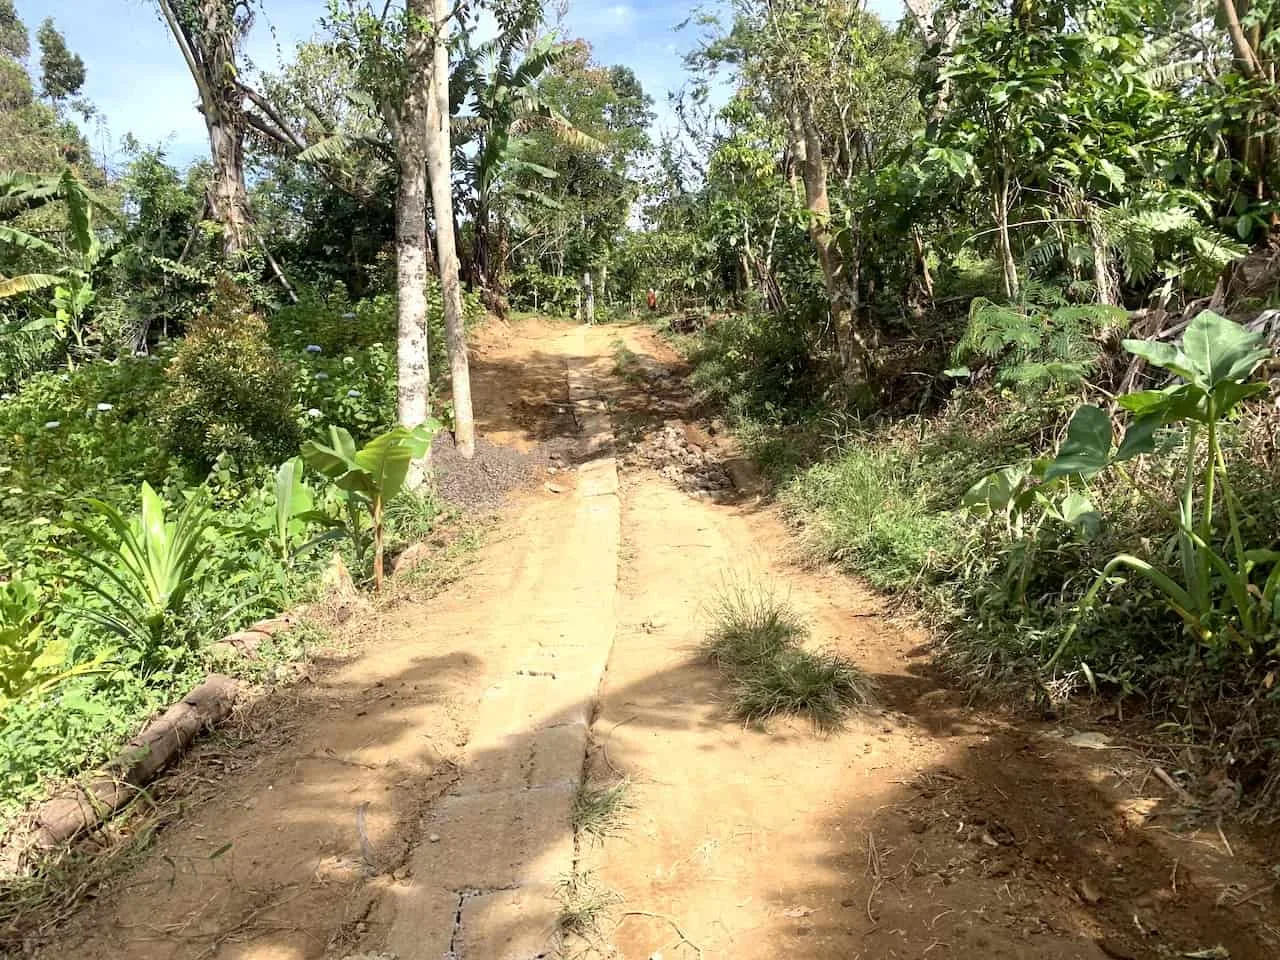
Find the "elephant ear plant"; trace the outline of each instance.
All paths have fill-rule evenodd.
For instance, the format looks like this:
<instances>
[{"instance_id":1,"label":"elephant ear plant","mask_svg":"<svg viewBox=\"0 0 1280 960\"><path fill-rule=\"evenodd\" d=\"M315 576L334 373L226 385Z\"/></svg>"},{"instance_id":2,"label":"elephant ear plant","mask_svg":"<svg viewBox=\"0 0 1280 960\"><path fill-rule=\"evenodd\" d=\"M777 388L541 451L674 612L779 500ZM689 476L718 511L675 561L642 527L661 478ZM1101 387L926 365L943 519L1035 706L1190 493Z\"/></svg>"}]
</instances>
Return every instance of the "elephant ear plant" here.
<instances>
[{"instance_id":1,"label":"elephant ear plant","mask_svg":"<svg viewBox=\"0 0 1280 960\"><path fill-rule=\"evenodd\" d=\"M438 421L430 420L414 428L397 427L371 440L359 450L349 432L341 427L329 427L329 444L312 441L303 444L301 454L307 465L333 482L345 495L347 511L347 531L353 542L358 558L363 561L365 546L362 513L369 513L373 555L374 591L381 591L384 575L383 567L385 506L403 489L412 463L428 455L434 434L442 426Z\"/></svg>"},{"instance_id":2,"label":"elephant ear plant","mask_svg":"<svg viewBox=\"0 0 1280 960\"><path fill-rule=\"evenodd\" d=\"M1073 416L1066 439L1045 477L1074 474L1086 477L1113 466L1127 483L1165 512L1175 529L1181 576L1172 575L1131 554L1118 554L1107 563L1085 596L1080 612L1047 664L1053 665L1067 648L1083 614L1118 571L1126 569L1149 580L1199 643L1216 650L1232 642L1248 653L1280 623L1280 552L1273 549L1249 549L1241 536L1241 507L1231 485L1221 442L1221 424L1246 399L1268 390L1265 382L1251 381L1256 369L1272 355L1262 336L1208 310L1193 319L1180 345L1126 339L1124 346L1133 354L1176 375L1181 381L1161 389L1128 393L1117 400L1132 418L1117 449L1112 450L1111 418L1096 406L1081 406ZM1155 431L1169 425L1182 425L1186 432L1184 475L1176 512L1168 510L1151 491L1135 483L1120 463L1153 451ZM1214 541L1220 515L1225 515L1225 542L1220 551Z\"/></svg>"}]
</instances>

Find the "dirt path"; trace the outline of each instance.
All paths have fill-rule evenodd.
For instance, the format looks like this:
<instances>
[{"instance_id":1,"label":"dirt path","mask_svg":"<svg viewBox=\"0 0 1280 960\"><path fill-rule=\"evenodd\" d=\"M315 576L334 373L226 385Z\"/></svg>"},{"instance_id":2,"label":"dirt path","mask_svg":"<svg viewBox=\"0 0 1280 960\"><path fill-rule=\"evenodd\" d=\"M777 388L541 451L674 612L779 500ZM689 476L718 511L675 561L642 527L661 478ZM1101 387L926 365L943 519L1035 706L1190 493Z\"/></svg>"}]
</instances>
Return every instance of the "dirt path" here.
<instances>
[{"instance_id":1,"label":"dirt path","mask_svg":"<svg viewBox=\"0 0 1280 960\"><path fill-rule=\"evenodd\" d=\"M512 446L568 436L583 423L578 451L595 465L554 475L545 489L513 505L466 580L428 605L387 610L361 656L335 667L303 694L289 734L163 834L151 858L75 920L41 956L298 960L356 953L408 960L526 960L551 955L567 875L594 896L595 929L563 946L566 954L644 960L777 958L1272 958L1280 956L1275 846L1229 825L1184 829L1185 814L1144 760L1093 735L972 712L929 676L922 637L888 619L879 600L843 576L791 563L793 540L771 509L738 493L751 479L729 444L678 418L687 410L677 358L647 330L536 325L487 332L477 354L478 409L490 412L484 433ZM714 596L731 579L778 584L807 617L815 642L849 655L878 680L880 705L829 736L793 720L748 729L729 715L723 679L695 655ZM618 832L599 843L570 829L572 804L584 774L594 786L628 781ZM609 418L632 445L616 493L606 444ZM614 352L620 338L635 357L615 376Z\"/></svg>"}]
</instances>

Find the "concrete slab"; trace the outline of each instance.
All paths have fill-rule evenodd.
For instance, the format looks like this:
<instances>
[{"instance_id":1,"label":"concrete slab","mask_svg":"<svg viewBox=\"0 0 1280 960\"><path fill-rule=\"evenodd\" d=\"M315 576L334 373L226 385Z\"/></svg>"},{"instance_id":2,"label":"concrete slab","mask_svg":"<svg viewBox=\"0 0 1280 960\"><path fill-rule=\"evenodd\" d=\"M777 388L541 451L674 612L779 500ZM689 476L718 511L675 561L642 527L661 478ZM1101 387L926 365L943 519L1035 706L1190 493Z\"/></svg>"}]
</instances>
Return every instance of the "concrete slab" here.
<instances>
[{"instance_id":1,"label":"concrete slab","mask_svg":"<svg viewBox=\"0 0 1280 960\"><path fill-rule=\"evenodd\" d=\"M550 956L556 944L560 909L554 885L541 884L467 897L463 904L457 949L458 960L534 960Z\"/></svg>"},{"instance_id":2,"label":"concrete slab","mask_svg":"<svg viewBox=\"0 0 1280 960\"><path fill-rule=\"evenodd\" d=\"M618 476L615 458L610 457L582 464L579 468L579 479L578 492L583 497L590 497L606 495L616 495L618 491Z\"/></svg>"},{"instance_id":3,"label":"concrete slab","mask_svg":"<svg viewBox=\"0 0 1280 960\"><path fill-rule=\"evenodd\" d=\"M506 738L496 738L490 742L477 742L475 737L469 745L469 753L473 759L465 771L457 789L457 795L533 789L566 784L575 785L580 781L589 731L584 723L574 722Z\"/></svg>"},{"instance_id":4,"label":"concrete slab","mask_svg":"<svg viewBox=\"0 0 1280 960\"><path fill-rule=\"evenodd\" d=\"M428 876L416 876L407 883L391 887L396 919L390 930L386 946L389 952L400 960L445 960L452 957L451 951L460 898L457 893L444 887Z\"/></svg>"},{"instance_id":5,"label":"concrete slab","mask_svg":"<svg viewBox=\"0 0 1280 960\"><path fill-rule=\"evenodd\" d=\"M448 796L437 805L425 825L425 832L441 839L422 845L414 864L415 876L429 876L438 884L455 891L504 889L537 882L553 884L571 872L574 852L570 813L578 784L570 782L537 789Z\"/></svg>"}]
</instances>

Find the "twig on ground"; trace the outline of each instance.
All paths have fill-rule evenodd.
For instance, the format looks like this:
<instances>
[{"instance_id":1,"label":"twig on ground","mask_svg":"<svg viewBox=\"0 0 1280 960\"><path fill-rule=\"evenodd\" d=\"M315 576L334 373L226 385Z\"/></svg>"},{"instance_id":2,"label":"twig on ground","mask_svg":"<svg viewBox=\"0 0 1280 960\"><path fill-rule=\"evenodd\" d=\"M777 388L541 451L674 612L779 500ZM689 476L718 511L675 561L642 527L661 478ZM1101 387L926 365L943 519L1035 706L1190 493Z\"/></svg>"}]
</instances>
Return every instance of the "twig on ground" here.
<instances>
[{"instance_id":1,"label":"twig on ground","mask_svg":"<svg viewBox=\"0 0 1280 960\"><path fill-rule=\"evenodd\" d=\"M618 925L619 929L626 919L633 916L650 918L665 922L670 925L679 938L679 942L684 944L693 950L699 959L703 956L702 949L687 936L679 925L674 919L667 915L648 911L633 910L622 913Z\"/></svg>"}]
</instances>

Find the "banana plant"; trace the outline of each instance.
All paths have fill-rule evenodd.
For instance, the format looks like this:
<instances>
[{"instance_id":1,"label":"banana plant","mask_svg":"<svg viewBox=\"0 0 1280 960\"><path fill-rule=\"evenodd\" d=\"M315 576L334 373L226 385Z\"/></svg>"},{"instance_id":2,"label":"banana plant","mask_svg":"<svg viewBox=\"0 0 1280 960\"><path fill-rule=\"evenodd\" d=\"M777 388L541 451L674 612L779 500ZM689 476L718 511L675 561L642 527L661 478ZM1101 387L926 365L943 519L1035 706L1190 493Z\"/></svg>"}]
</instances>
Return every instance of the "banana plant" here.
<instances>
[{"instance_id":1,"label":"banana plant","mask_svg":"<svg viewBox=\"0 0 1280 960\"><path fill-rule=\"evenodd\" d=\"M1128 570L1152 582L1197 641L1213 648L1232 641L1248 652L1280 622L1280 550L1247 548L1242 532L1240 504L1232 488L1221 442L1221 424L1243 401L1268 389L1267 383L1251 380L1256 370L1272 354L1263 337L1211 311L1203 311L1190 324L1180 345L1134 340L1123 341L1129 352L1177 376L1180 381L1163 388L1125 394L1117 403L1133 417L1114 452L1110 417L1097 407L1083 406L1073 415L1067 438L1045 475L1092 474L1114 465L1124 480L1163 511L1175 528L1181 580L1131 554L1118 554L1106 564L1081 603L1082 614L1120 570ZM1154 494L1132 480L1120 463L1155 450L1155 431L1172 424L1184 425L1187 432L1182 488L1175 512L1167 509ZM1213 545L1219 503L1226 520L1226 545L1222 551ZM1079 624L1079 614L1046 665L1052 666L1066 649Z\"/></svg>"},{"instance_id":2,"label":"banana plant","mask_svg":"<svg viewBox=\"0 0 1280 960\"><path fill-rule=\"evenodd\" d=\"M362 512L369 513L372 545L374 590L380 592L383 584L384 524L385 506L402 490L412 463L428 455L434 434L441 428L440 422L432 419L411 429L399 426L369 441L363 448L357 449L351 434L342 427L329 427L329 444L309 440L303 444L301 455L306 464L333 482L338 489L344 492L348 515L347 526L359 559L363 562L364 546Z\"/></svg>"},{"instance_id":3,"label":"banana plant","mask_svg":"<svg viewBox=\"0 0 1280 960\"><path fill-rule=\"evenodd\" d=\"M141 507L139 515L128 518L112 505L92 497L85 500L92 512L106 522L106 532L91 524L76 521L72 526L107 558L96 553L69 547L66 552L99 571L106 579L101 583L77 575L69 578L106 601L109 610L80 609L80 615L150 652L162 642L167 618L180 612L205 560L198 549L210 525L206 497L201 493L190 498L175 520L167 520L165 502L146 481L141 487Z\"/></svg>"},{"instance_id":4,"label":"banana plant","mask_svg":"<svg viewBox=\"0 0 1280 960\"><path fill-rule=\"evenodd\" d=\"M275 547L282 561L289 564L299 551L292 546L295 535L304 529L307 517L314 508L314 500L303 479L304 463L301 457L294 457L279 466L276 472L274 487L275 498L272 534Z\"/></svg>"}]
</instances>

